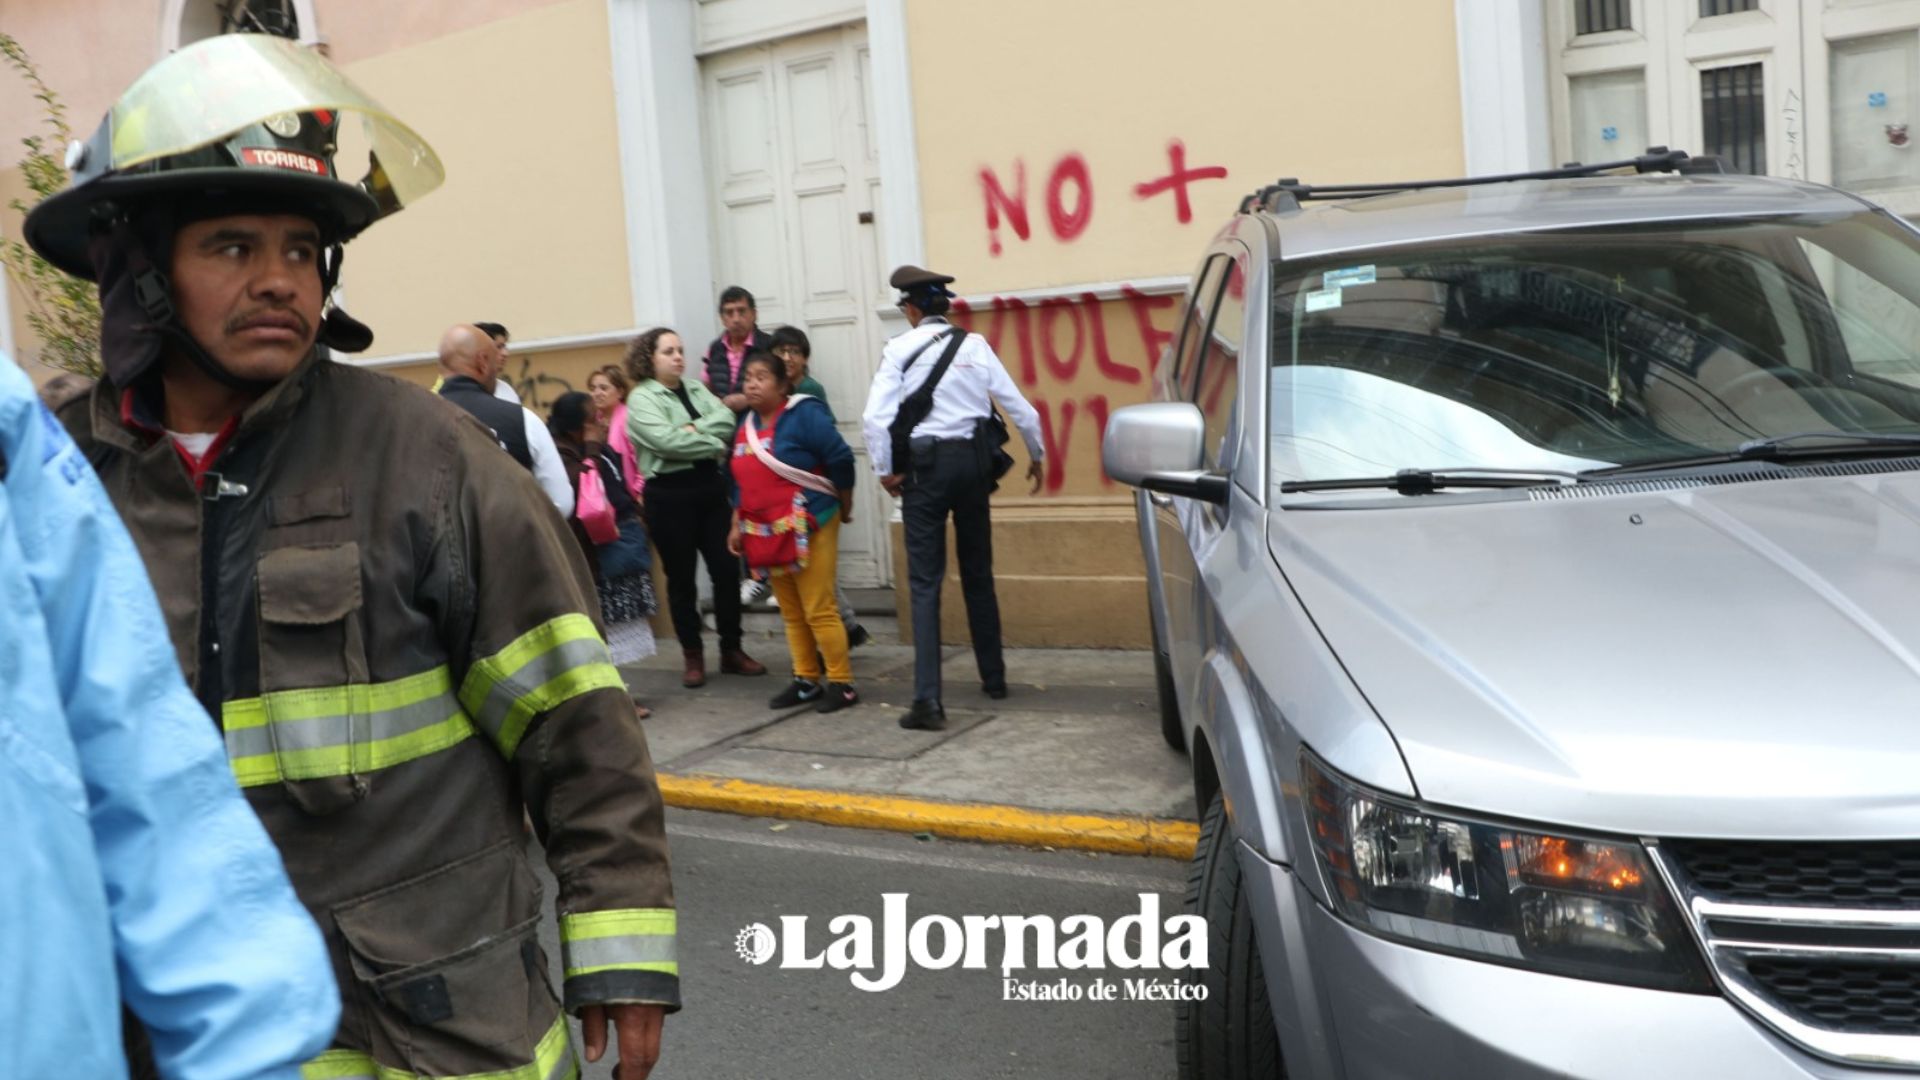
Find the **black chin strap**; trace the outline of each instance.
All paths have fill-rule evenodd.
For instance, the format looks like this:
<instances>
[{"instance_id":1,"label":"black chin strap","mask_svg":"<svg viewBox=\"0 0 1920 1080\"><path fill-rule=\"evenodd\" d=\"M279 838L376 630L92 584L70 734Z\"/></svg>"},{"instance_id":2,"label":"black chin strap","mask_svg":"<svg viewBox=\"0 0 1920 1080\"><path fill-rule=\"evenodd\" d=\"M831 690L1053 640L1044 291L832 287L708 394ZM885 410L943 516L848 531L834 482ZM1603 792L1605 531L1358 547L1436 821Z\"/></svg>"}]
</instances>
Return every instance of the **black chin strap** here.
<instances>
[{"instance_id":1,"label":"black chin strap","mask_svg":"<svg viewBox=\"0 0 1920 1080\"><path fill-rule=\"evenodd\" d=\"M140 251L130 259L136 302L147 319L147 327L163 336L209 377L227 387L249 394L262 394L273 387L278 380L257 380L238 377L223 367L180 323L168 278ZM342 245L332 245L323 256L321 268L323 295L330 299L317 336L317 343L342 352L361 352L372 343L372 331L331 303L331 295L337 283L344 255Z\"/></svg>"},{"instance_id":2,"label":"black chin strap","mask_svg":"<svg viewBox=\"0 0 1920 1080\"><path fill-rule=\"evenodd\" d=\"M262 394L274 386L277 380L256 380L239 377L225 370L179 322L176 309L171 299L171 287L166 275L145 259L142 252L133 277L136 301L148 320L148 327L164 336L173 346L183 353L205 374L228 388L255 395Z\"/></svg>"}]
</instances>

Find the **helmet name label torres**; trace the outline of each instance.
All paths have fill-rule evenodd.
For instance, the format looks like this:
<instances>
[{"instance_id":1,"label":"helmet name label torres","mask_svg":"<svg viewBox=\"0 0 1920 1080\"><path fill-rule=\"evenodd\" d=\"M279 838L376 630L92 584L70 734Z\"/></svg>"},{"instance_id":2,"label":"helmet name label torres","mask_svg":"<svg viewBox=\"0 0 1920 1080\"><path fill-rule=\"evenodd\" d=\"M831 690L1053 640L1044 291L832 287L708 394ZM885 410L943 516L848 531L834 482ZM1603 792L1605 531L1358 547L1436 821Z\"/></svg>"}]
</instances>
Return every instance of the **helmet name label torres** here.
<instances>
[{"instance_id":1,"label":"helmet name label torres","mask_svg":"<svg viewBox=\"0 0 1920 1080\"><path fill-rule=\"evenodd\" d=\"M241 150L242 158L247 165L275 168L306 173L319 176L330 175L326 162L318 156L288 150L247 147Z\"/></svg>"}]
</instances>

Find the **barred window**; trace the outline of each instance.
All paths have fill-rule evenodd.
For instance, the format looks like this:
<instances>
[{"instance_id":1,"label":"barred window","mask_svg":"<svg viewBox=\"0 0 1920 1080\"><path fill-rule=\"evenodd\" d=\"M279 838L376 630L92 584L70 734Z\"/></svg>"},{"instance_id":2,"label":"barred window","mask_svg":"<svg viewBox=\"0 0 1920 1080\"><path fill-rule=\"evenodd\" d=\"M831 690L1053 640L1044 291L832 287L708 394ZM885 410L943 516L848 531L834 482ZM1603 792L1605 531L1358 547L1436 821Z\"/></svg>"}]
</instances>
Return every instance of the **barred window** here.
<instances>
[{"instance_id":1,"label":"barred window","mask_svg":"<svg viewBox=\"0 0 1920 1080\"><path fill-rule=\"evenodd\" d=\"M1631 29L1631 0L1573 0L1577 35L1585 35Z\"/></svg>"}]
</instances>

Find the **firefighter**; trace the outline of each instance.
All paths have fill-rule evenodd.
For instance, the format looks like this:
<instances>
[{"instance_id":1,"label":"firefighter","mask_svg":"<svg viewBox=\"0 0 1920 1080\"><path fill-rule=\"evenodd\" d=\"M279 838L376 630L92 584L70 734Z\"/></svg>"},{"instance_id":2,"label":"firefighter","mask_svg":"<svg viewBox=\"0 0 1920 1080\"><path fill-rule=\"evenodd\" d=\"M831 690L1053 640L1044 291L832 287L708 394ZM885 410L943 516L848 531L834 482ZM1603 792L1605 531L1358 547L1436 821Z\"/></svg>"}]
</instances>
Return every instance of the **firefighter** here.
<instances>
[{"instance_id":1,"label":"firefighter","mask_svg":"<svg viewBox=\"0 0 1920 1080\"><path fill-rule=\"evenodd\" d=\"M470 417L425 391L330 358L369 346L372 332L329 303L345 243L377 219L414 202L442 180L432 149L315 55L263 34L206 39L163 59L131 86L89 141L70 150L71 185L30 212L24 234L47 260L100 286L105 377L56 409L102 478L155 580L176 657L200 700L220 722L231 766L325 938L343 1001L338 1036L307 1076L414 1076L546 1080L578 1073L562 1009L581 1015L589 1061L603 1055L611 1022L624 1080L646 1077L658 1053L662 1017L680 1004L663 810L645 740L603 640L591 577L573 537L532 480ZM557 882L565 983L556 1002L536 935L541 889L522 849L522 806L532 818ZM369 176L354 185L335 172L336 139L356 123L371 148Z\"/></svg>"}]
</instances>

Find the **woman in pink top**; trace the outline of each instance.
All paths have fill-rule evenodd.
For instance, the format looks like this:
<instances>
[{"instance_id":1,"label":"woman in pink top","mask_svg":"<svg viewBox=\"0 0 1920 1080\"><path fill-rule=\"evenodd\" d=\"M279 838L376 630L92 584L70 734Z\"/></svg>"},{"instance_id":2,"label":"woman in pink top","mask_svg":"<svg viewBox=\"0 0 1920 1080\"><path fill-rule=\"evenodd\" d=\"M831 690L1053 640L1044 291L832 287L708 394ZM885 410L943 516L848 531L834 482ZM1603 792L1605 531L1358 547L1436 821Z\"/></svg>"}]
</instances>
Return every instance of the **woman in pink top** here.
<instances>
[{"instance_id":1,"label":"woman in pink top","mask_svg":"<svg viewBox=\"0 0 1920 1080\"><path fill-rule=\"evenodd\" d=\"M636 501L641 501L645 480L638 468L633 448L628 438L625 401L631 388L624 372L617 365L609 365L593 371L588 380L588 388L599 421L607 426L608 446L620 456L623 476L629 492Z\"/></svg>"}]
</instances>

